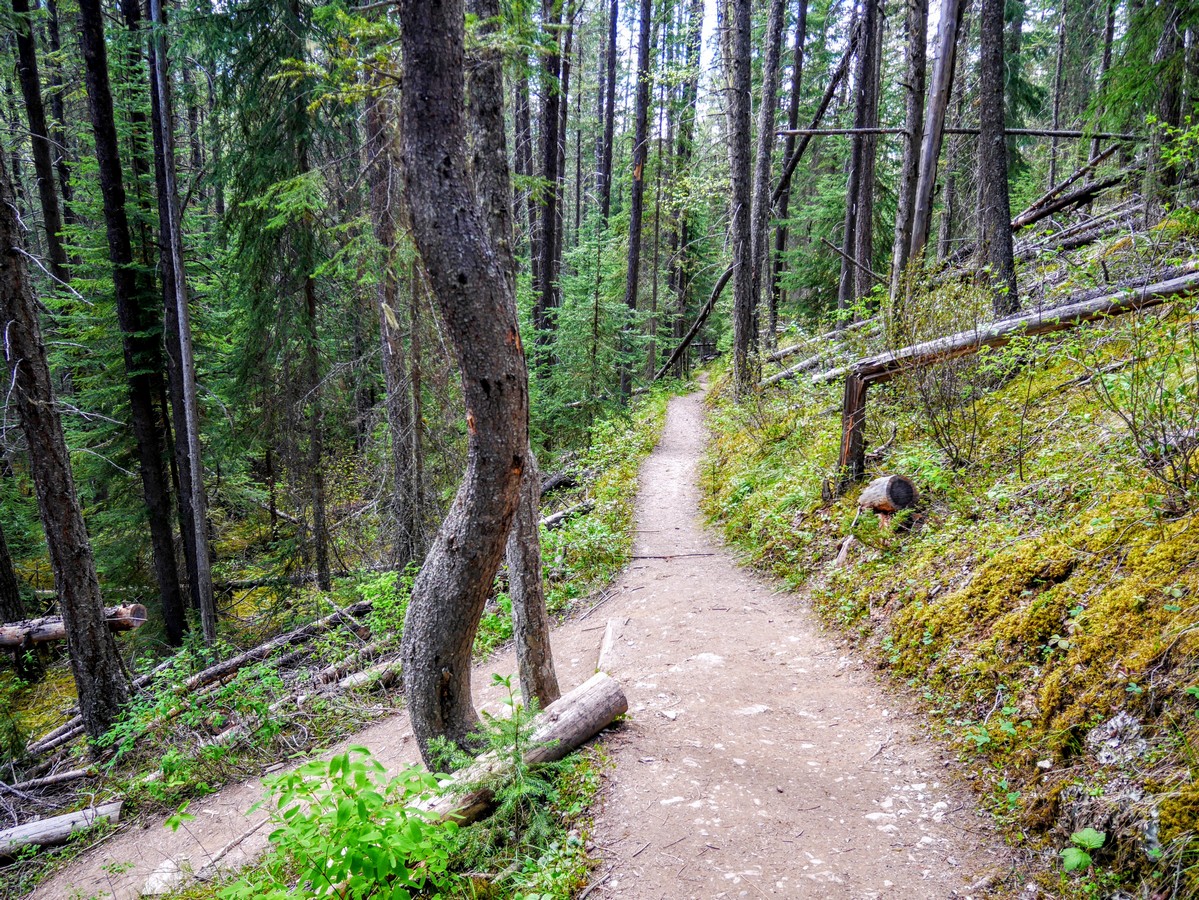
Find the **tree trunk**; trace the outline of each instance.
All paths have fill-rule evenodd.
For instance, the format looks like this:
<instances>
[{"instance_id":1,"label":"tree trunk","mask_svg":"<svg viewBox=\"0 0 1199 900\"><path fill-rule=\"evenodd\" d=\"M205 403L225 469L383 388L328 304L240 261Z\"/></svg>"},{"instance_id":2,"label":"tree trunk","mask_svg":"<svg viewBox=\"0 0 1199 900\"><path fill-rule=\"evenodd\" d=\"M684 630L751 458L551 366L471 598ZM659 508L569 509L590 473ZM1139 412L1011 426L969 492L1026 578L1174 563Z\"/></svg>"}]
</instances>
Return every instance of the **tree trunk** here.
<instances>
[{"instance_id":1,"label":"tree trunk","mask_svg":"<svg viewBox=\"0 0 1199 900\"><path fill-rule=\"evenodd\" d=\"M701 40L704 9L703 0L691 0L687 23L685 54L685 74L681 92L675 168L676 172L688 172L693 154L697 106ZM690 220L688 204L684 198L676 205L671 237L668 286L675 299L672 326L673 345L677 348L685 333L690 281ZM686 374L686 358L681 356L676 360L674 372L678 378Z\"/></svg>"},{"instance_id":2,"label":"tree trunk","mask_svg":"<svg viewBox=\"0 0 1199 900\"><path fill-rule=\"evenodd\" d=\"M35 301L26 270L11 184L0 153L0 314L3 318L4 348L10 371L10 392L28 448L28 457L62 614L66 625L68 646L83 724L90 738L99 739L115 720L129 693L114 640L106 624L94 559L73 480L69 455L57 408Z\"/></svg>"},{"instance_id":3,"label":"tree trunk","mask_svg":"<svg viewBox=\"0 0 1199 900\"><path fill-rule=\"evenodd\" d=\"M528 78L523 73L514 83L514 130L516 146L514 152L515 173L525 179L527 184L533 177L533 141ZM537 202L531 187L526 187L522 196L518 198L518 205L524 217L528 242L532 281L535 290L540 281L540 245L538 237Z\"/></svg>"},{"instance_id":4,"label":"tree trunk","mask_svg":"<svg viewBox=\"0 0 1199 900\"><path fill-rule=\"evenodd\" d=\"M47 14L47 36L49 49L54 58L49 66L50 102L53 123L51 135L58 176L58 184L62 202L61 206L64 224L75 225L76 219L71 206L72 193L67 139L63 98L64 89L59 58L61 50L57 5L56 0L46 0Z\"/></svg>"},{"instance_id":5,"label":"tree trunk","mask_svg":"<svg viewBox=\"0 0 1199 900\"><path fill-rule=\"evenodd\" d=\"M725 27L728 43L727 64L728 68L727 133L729 142L731 223L730 236L735 273L733 311L733 378L735 395L739 398L746 396L757 381L756 368L751 357L753 338L753 313L751 215L751 174L750 151L751 107L751 0L731 0L731 16Z\"/></svg>"},{"instance_id":6,"label":"tree trunk","mask_svg":"<svg viewBox=\"0 0 1199 900\"><path fill-rule=\"evenodd\" d=\"M1112 51L1115 26L1116 0L1108 0L1106 12L1103 47L1097 81L1101 90L1112 62ZM1096 137L1092 140L1089 158L1093 159L1100 154L1100 139Z\"/></svg>"},{"instance_id":7,"label":"tree trunk","mask_svg":"<svg viewBox=\"0 0 1199 900\"><path fill-rule=\"evenodd\" d=\"M67 269L68 259L61 237L63 222L53 174L52 148L44 110L35 41L29 14L29 0L12 0L12 8L17 20L15 24L17 55L17 69L22 90L29 127L34 169L47 240L48 260L51 275L60 282L66 282L69 277Z\"/></svg>"},{"instance_id":8,"label":"tree trunk","mask_svg":"<svg viewBox=\"0 0 1199 900\"><path fill-rule=\"evenodd\" d=\"M1057 45L1052 105L1052 130L1059 130L1061 126L1061 116L1062 96L1064 89L1064 70L1066 51L1066 32L1068 9L1068 0L1061 0L1061 6L1057 37ZM1057 183L1058 138L1051 138L1049 171L1047 187L1051 188Z\"/></svg>"},{"instance_id":9,"label":"tree trunk","mask_svg":"<svg viewBox=\"0 0 1199 900\"><path fill-rule=\"evenodd\" d=\"M415 242L423 260L460 368L468 427L467 467L463 481L414 585L402 637L403 675L412 724L425 761L431 764L430 741L439 735L465 747L477 720L471 696L472 648L479 621L499 565L518 498L528 444L528 387L509 272L504 271L492 246L485 217L472 191L467 156L468 132L464 106L464 10L460 0L437 3L403 0L399 4L405 75L402 108L405 178Z\"/></svg>"},{"instance_id":10,"label":"tree trunk","mask_svg":"<svg viewBox=\"0 0 1199 900\"><path fill-rule=\"evenodd\" d=\"M550 639L551 628L543 589L540 535L540 474L534 457L530 449L518 503L507 545L506 553L519 678L523 696L527 699L536 698L543 709L558 698L561 693L555 670Z\"/></svg>"},{"instance_id":11,"label":"tree trunk","mask_svg":"<svg viewBox=\"0 0 1199 900\"><path fill-rule=\"evenodd\" d=\"M613 169L613 155L615 120L617 57L618 53L617 40L619 11L618 0L611 0L609 12L609 31L606 55L607 65L606 81L607 105L604 111L603 126L603 147L600 171L600 195L602 220L605 226L610 216Z\"/></svg>"},{"instance_id":12,"label":"tree trunk","mask_svg":"<svg viewBox=\"0 0 1199 900\"><path fill-rule=\"evenodd\" d=\"M929 90L926 123L922 142L915 200L913 206L913 220L909 259L922 259L931 228L932 204L946 115L952 92L958 31L964 12L966 0L943 0L938 38L938 53Z\"/></svg>"},{"instance_id":13,"label":"tree trunk","mask_svg":"<svg viewBox=\"0 0 1199 900\"><path fill-rule=\"evenodd\" d=\"M780 222L775 231L774 259L770 269L771 275L767 332L770 345L775 347L778 325L778 311L781 300L781 280L784 269L784 255L787 249L788 237L788 220L791 189L787 178L777 202L777 214ZM798 0L798 5L788 113L788 131L797 130L803 70L804 46L806 41L808 0ZM788 133L784 148L784 170L796 151L796 136Z\"/></svg>"},{"instance_id":14,"label":"tree trunk","mask_svg":"<svg viewBox=\"0 0 1199 900\"><path fill-rule=\"evenodd\" d=\"M533 321L536 331L534 337L534 368L538 369L550 362L547 352L556 320L551 311L555 309L558 281L554 260L559 258L557 246L560 194L559 164L561 157L558 140L563 99L561 78L563 57L561 48L562 0L542 0L542 23L552 47L544 56L541 75L542 111L540 123L541 155L541 202L540 207L538 281L534 285Z\"/></svg>"},{"instance_id":15,"label":"tree trunk","mask_svg":"<svg viewBox=\"0 0 1199 900\"><path fill-rule=\"evenodd\" d=\"M906 31L905 126L904 151L897 194L897 207L892 255L890 295L894 304L900 297L901 284L910 254L914 207L919 173L920 150L924 127L924 112L927 57L928 0L907 0L905 27Z\"/></svg>"},{"instance_id":16,"label":"tree trunk","mask_svg":"<svg viewBox=\"0 0 1199 900\"><path fill-rule=\"evenodd\" d=\"M190 519L183 533L191 545L190 555L192 602L199 610L202 630L206 644L215 642L217 621L208 542L207 505L204 480L195 366L185 268L182 214L178 189L173 128L174 112L167 66L166 21L160 0L149 0L151 15L150 71L161 243L165 245L162 263L168 367L176 432L182 435L183 452L177 455L181 478L180 507Z\"/></svg>"},{"instance_id":17,"label":"tree trunk","mask_svg":"<svg viewBox=\"0 0 1199 900\"><path fill-rule=\"evenodd\" d=\"M2 529L0 529L0 617L5 622L19 621L26 618L27 613L13 564L12 558Z\"/></svg>"},{"instance_id":18,"label":"tree trunk","mask_svg":"<svg viewBox=\"0 0 1199 900\"><path fill-rule=\"evenodd\" d=\"M536 697L544 707L560 696L549 641L550 624L543 590L539 524L540 476L531 449L527 453L518 501L506 547L519 674L524 697ZM497 260L506 277L508 289L515 297L515 266L512 248L511 193L505 141L503 98L503 60L498 48L477 51L468 71L469 106L467 111L472 140L472 171ZM481 34L489 35L499 31L499 0L468 0L467 9L480 23Z\"/></svg>"},{"instance_id":19,"label":"tree trunk","mask_svg":"<svg viewBox=\"0 0 1199 900\"><path fill-rule=\"evenodd\" d=\"M861 174L857 181L857 208L854 244L856 262L854 274L855 284L854 294L855 300L868 296L876 283L873 273L875 183L878 137L875 133L862 136L863 141ZM867 128L877 128L879 124L880 82L884 23L880 3L873 11L873 17L867 16L865 24L868 29L872 27L873 43L867 42L862 51L868 55L869 68L866 78L859 87L859 97L865 99Z\"/></svg>"},{"instance_id":20,"label":"tree trunk","mask_svg":"<svg viewBox=\"0 0 1199 900\"><path fill-rule=\"evenodd\" d=\"M981 0L980 29L979 137L978 153L980 264L990 270L982 276L993 292L993 308L997 317L1011 314L1019 308L1014 266L1005 129L1004 80L1004 0Z\"/></svg>"},{"instance_id":21,"label":"tree trunk","mask_svg":"<svg viewBox=\"0 0 1199 900\"><path fill-rule=\"evenodd\" d=\"M1159 127L1154 130L1154 137L1148 152L1145 193L1146 201L1146 222L1151 225L1160 218L1171 198L1172 189L1178 179L1178 167L1164 163L1162 151L1164 142L1161 126L1178 127L1181 122L1181 79L1183 66L1171 64L1183 50L1179 24L1180 12L1176 0L1162 0L1162 30L1154 57L1154 64L1160 74L1156 80L1157 94L1156 112Z\"/></svg>"},{"instance_id":22,"label":"tree trunk","mask_svg":"<svg viewBox=\"0 0 1199 900\"><path fill-rule=\"evenodd\" d=\"M770 243L771 183L773 155L776 128L775 119L778 103L779 72L782 38L786 16L786 0L771 0L769 11L762 66L762 90L758 113L758 130L751 207L751 253L752 261L751 288L755 325L751 338L753 351L757 351L758 329L756 325L761 310L763 284L768 282L766 274L770 265L769 247ZM772 329L766 341L772 348L774 343Z\"/></svg>"},{"instance_id":23,"label":"tree trunk","mask_svg":"<svg viewBox=\"0 0 1199 900\"><path fill-rule=\"evenodd\" d=\"M634 331L638 300L641 244L644 200L644 174L648 145L648 111L650 96L650 36L652 12L652 0L640 0L640 23L638 41L638 62L636 75L635 125L631 180L631 193L625 295L625 305L628 311L627 320L622 330L621 357L619 364L620 396L626 402L632 391L632 365L630 359L629 335Z\"/></svg>"},{"instance_id":24,"label":"tree trunk","mask_svg":"<svg viewBox=\"0 0 1199 900\"><path fill-rule=\"evenodd\" d=\"M129 225L125 207L125 193L108 72L102 7L99 0L81 0L79 29L103 203L118 320L122 336L131 415L152 544L155 573L169 640L181 641L185 620L171 527L168 485L163 462L163 430L154 407L162 367L157 335L159 323L153 312L152 287L134 266Z\"/></svg>"},{"instance_id":25,"label":"tree trunk","mask_svg":"<svg viewBox=\"0 0 1199 900\"><path fill-rule=\"evenodd\" d=\"M400 321L401 310L396 239L396 206L399 202L397 153L387 123L394 118L390 104L375 76L365 106L365 139L368 169L369 201L374 234L382 255L382 266L376 294L380 332L380 345L386 397L386 411L390 436L393 481L392 510L395 532L392 562L399 569L419 559L420 529L411 436L413 427L408 375Z\"/></svg>"},{"instance_id":26,"label":"tree trunk","mask_svg":"<svg viewBox=\"0 0 1199 900\"><path fill-rule=\"evenodd\" d=\"M851 140L838 300L839 324L847 324L847 314L858 297L865 293L860 289L863 283L869 290L869 281L863 281L858 265L869 267L872 239L874 161L878 139L874 135L854 133ZM858 49L854 129L875 128L878 106L878 81L875 63L879 41L879 0L864 0L860 25L862 38Z\"/></svg>"}]
</instances>

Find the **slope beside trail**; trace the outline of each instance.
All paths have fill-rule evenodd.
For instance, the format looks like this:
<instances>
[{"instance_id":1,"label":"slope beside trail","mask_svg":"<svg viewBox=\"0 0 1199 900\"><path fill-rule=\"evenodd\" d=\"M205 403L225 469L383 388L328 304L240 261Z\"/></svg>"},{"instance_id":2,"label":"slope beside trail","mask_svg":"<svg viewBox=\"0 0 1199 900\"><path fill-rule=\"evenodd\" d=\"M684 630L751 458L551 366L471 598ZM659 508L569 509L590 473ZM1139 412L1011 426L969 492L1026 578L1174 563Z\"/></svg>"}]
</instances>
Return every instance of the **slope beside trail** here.
<instances>
[{"instance_id":1,"label":"slope beside trail","mask_svg":"<svg viewBox=\"0 0 1199 900\"><path fill-rule=\"evenodd\" d=\"M589 897L670 900L771 896L793 898L943 898L972 896L969 886L1009 863L1000 841L965 789L953 782L945 755L922 735L908 698L882 682L843 643L822 633L809 611L736 564L703 527L698 508L697 466L704 442L702 396L698 393L671 401L661 442L642 468L633 561L610 590L602 606L559 627L554 634L554 655L564 691L584 682L595 670L601 638L610 623L617 638L605 663L629 696L629 720L604 737L614 763L592 836L601 859ZM178 871L247 864L264 850L268 831L261 812L247 813L263 792L255 778L190 804L194 819L173 833L156 821L128 825L51 877L30 896L42 900L76 897L132 900ZM390 769L418 760L406 714L399 713L355 735L349 743L368 747ZM515 659L505 652L475 668L475 690L479 702L495 702L491 672L512 673Z\"/></svg>"}]
</instances>

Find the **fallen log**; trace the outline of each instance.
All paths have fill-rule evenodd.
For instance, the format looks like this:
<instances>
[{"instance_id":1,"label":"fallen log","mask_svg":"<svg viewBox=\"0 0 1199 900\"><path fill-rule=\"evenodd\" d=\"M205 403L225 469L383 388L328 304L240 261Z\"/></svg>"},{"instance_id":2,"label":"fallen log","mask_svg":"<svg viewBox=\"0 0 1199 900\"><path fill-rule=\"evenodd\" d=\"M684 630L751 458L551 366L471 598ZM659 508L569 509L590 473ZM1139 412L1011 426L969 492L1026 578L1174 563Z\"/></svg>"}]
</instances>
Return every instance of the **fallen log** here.
<instances>
[{"instance_id":1,"label":"fallen log","mask_svg":"<svg viewBox=\"0 0 1199 900\"><path fill-rule=\"evenodd\" d=\"M64 639L67 633L61 616L54 615L24 621L0 625L0 647L10 649ZM147 621L147 608L141 604L134 603L105 608L105 619L110 629L115 632L129 631L138 628Z\"/></svg>"},{"instance_id":2,"label":"fallen log","mask_svg":"<svg viewBox=\"0 0 1199 900\"><path fill-rule=\"evenodd\" d=\"M339 690L346 690L366 686L389 688L395 685L399 680L402 673L401 660L393 658L370 668L349 675L341 679L337 686Z\"/></svg>"},{"instance_id":3,"label":"fallen log","mask_svg":"<svg viewBox=\"0 0 1199 900\"><path fill-rule=\"evenodd\" d=\"M11 790L27 792L66 783L97 775L95 768L84 768L71 770L47 776L31 779L9 786Z\"/></svg>"},{"instance_id":4,"label":"fallen log","mask_svg":"<svg viewBox=\"0 0 1199 900\"><path fill-rule=\"evenodd\" d=\"M548 529L552 529L561 525L570 518L576 515L583 514L590 511L594 506L594 502L590 500L586 500L546 517L540 519L540 525Z\"/></svg>"},{"instance_id":5,"label":"fallen log","mask_svg":"<svg viewBox=\"0 0 1199 900\"><path fill-rule=\"evenodd\" d=\"M680 341L665 364L660 367L654 375L652 380L656 381L672 368L689 346L701 329L714 308L717 301L734 273L735 266L730 266L722 274L714 286L708 300L689 330Z\"/></svg>"},{"instance_id":6,"label":"fallen log","mask_svg":"<svg viewBox=\"0 0 1199 900\"><path fill-rule=\"evenodd\" d=\"M1125 181L1132 175L1134 170L1127 170L1101 180L1088 183L1073 191L1058 197L1038 208L1027 211L1011 222L1012 231L1016 231L1072 206L1080 205L1094 199L1098 194Z\"/></svg>"},{"instance_id":7,"label":"fallen log","mask_svg":"<svg viewBox=\"0 0 1199 900\"><path fill-rule=\"evenodd\" d=\"M843 491L848 484L863 477L865 468L864 426L867 388L870 384L884 382L907 370L975 353L983 346L996 347L1005 345L1018 336L1033 336L1069 329L1087 322L1155 307L1174 298L1189 296L1199 291L1199 274L1192 273L1147 286L999 321L974 330L936 339L858 361L848 366L823 373L812 380L821 383L843 378L845 382L842 416L842 437L838 463L838 492ZM1199 261L1190 261L1187 268L1199 266Z\"/></svg>"},{"instance_id":8,"label":"fallen log","mask_svg":"<svg viewBox=\"0 0 1199 900\"><path fill-rule=\"evenodd\" d=\"M1067 188L1086 175L1115 152L1119 145L1113 144L1109 149L1093 157L1070 176L1052 187L1045 193L1028 205L1025 210L1015 216L1012 220L1013 229L1022 227L1024 217L1038 210L1059 195Z\"/></svg>"},{"instance_id":9,"label":"fallen log","mask_svg":"<svg viewBox=\"0 0 1199 900\"><path fill-rule=\"evenodd\" d=\"M812 380L817 384L837 380L851 374L870 384L886 381L909 369L975 353L983 346L994 347L1003 346L1017 336L1033 336L1064 330L1095 320L1154 307L1177 297L1186 296L1199 290L1199 273L1193 273L1142 287L1103 296L1098 298L1001 320L974 330L947 336L860 360L850 365L819 374Z\"/></svg>"},{"instance_id":10,"label":"fallen log","mask_svg":"<svg viewBox=\"0 0 1199 900\"><path fill-rule=\"evenodd\" d=\"M900 475L890 475L877 478L868 484L859 496L857 503L859 508L887 515L893 514L901 510L914 507L918 501L918 492L914 483L907 477Z\"/></svg>"},{"instance_id":11,"label":"fallen log","mask_svg":"<svg viewBox=\"0 0 1199 900\"><path fill-rule=\"evenodd\" d=\"M628 710L627 700L619 684L604 672L598 672L587 681L551 704L533 720L534 731L523 760L529 766L560 760L596 735ZM444 793L415 805L438 821L452 819L464 826L482 817L492 804L495 784L511 764L509 760L487 753L477 759L474 763L442 782Z\"/></svg>"},{"instance_id":12,"label":"fallen log","mask_svg":"<svg viewBox=\"0 0 1199 900\"><path fill-rule=\"evenodd\" d=\"M345 621L353 622L356 617L371 610L372 601L361 601L309 624L302 626L249 650L214 665L188 678L179 689L181 693L190 693L237 671L241 668L264 659L277 649L305 641ZM70 720L38 740L27 745L27 751L31 754L42 754L70 742L82 734L82 722L79 715ZM167 668L168 660L146 676L141 677L134 682L135 687L143 687L149 684L154 675Z\"/></svg>"},{"instance_id":13,"label":"fallen log","mask_svg":"<svg viewBox=\"0 0 1199 900\"><path fill-rule=\"evenodd\" d=\"M328 684L341 679L352 672L360 668L363 664L373 662L381 652L382 645L379 641L363 647L341 660L321 670L314 679L317 684Z\"/></svg>"},{"instance_id":14,"label":"fallen log","mask_svg":"<svg viewBox=\"0 0 1199 900\"><path fill-rule=\"evenodd\" d=\"M98 806L17 826L0 832L0 857L11 858L24 846L55 846L64 843L74 834L102 822L116 824L119 820L123 801L118 800Z\"/></svg>"}]
</instances>

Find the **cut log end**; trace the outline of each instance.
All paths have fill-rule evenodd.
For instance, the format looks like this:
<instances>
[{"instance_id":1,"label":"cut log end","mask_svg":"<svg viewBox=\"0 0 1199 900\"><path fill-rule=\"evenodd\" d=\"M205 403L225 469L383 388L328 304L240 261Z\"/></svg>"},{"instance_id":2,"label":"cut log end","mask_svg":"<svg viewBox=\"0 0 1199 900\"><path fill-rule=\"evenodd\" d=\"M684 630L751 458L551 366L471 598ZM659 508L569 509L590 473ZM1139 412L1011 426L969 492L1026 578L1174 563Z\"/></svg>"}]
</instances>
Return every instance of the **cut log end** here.
<instances>
[{"instance_id":1,"label":"cut log end","mask_svg":"<svg viewBox=\"0 0 1199 900\"><path fill-rule=\"evenodd\" d=\"M917 489L911 479L901 475L888 475L875 479L863 490L858 500L858 508L886 515L891 515L902 510L913 508L918 503L919 497Z\"/></svg>"}]
</instances>

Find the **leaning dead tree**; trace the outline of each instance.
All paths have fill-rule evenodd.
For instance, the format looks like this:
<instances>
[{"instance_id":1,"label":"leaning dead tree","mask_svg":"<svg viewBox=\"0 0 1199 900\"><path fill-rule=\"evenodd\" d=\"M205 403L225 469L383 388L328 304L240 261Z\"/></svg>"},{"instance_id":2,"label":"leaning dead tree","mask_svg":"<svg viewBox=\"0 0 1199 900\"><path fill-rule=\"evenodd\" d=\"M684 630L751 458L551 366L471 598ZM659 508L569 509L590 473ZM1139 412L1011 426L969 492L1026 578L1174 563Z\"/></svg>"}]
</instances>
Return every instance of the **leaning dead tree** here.
<instances>
[{"instance_id":1,"label":"leaning dead tree","mask_svg":"<svg viewBox=\"0 0 1199 900\"><path fill-rule=\"evenodd\" d=\"M1192 296L1199 291L1199 273L1192 272L1163 282L1064 306L1001 320L974 330L951 335L860 360L848 366L821 373L812 380L817 384L843 379L845 384L842 417L842 437L838 465L842 484L861 479L865 472L865 451L864 430L867 386L887 381L905 371L976 353L983 347L1002 347L1018 336L1035 336L1073 328L1088 322L1151 308L1177 298Z\"/></svg>"}]
</instances>

